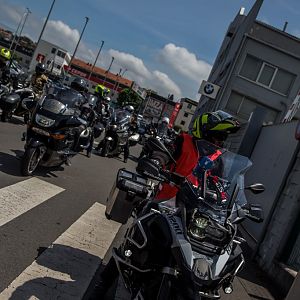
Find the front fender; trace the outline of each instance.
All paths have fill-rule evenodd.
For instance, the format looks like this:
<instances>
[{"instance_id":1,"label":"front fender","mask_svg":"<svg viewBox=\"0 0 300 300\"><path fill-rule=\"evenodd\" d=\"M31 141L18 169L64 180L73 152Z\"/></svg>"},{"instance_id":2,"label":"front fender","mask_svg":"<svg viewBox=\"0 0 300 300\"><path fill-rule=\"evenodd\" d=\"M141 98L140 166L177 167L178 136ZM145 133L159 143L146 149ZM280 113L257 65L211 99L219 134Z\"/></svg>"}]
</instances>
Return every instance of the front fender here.
<instances>
[{"instance_id":1,"label":"front fender","mask_svg":"<svg viewBox=\"0 0 300 300\"><path fill-rule=\"evenodd\" d=\"M31 139L26 143L25 148L29 147L32 148L36 148L40 147L46 149L47 149L47 148L44 143L38 140L35 139Z\"/></svg>"}]
</instances>

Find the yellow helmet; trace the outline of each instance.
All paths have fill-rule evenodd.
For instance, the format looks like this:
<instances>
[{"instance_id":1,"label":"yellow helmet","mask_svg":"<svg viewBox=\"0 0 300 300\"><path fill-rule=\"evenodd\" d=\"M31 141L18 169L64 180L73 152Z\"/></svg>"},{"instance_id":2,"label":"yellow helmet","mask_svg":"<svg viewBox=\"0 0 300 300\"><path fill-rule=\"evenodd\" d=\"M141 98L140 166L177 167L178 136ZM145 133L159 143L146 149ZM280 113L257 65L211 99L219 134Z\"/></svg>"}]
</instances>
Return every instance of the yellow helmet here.
<instances>
[{"instance_id":1,"label":"yellow helmet","mask_svg":"<svg viewBox=\"0 0 300 300\"><path fill-rule=\"evenodd\" d=\"M220 136L219 132L220 133L228 134L229 133L233 133L237 131L240 127L240 125L238 121L234 119L231 115L223 111L218 110L220 111L204 113L194 119L193 127L192 131L192 135L197 138L206 138L210 136Z\"/></svg>"},{"instance_id":2,"label":"yellow helmet","mask_svg":"<svg viewBox=\"0 0 300 300\"><path fill-rule=\"evenodd\" d=\"M0 52L0 56L7 60L10 60L11 58L11 54L9 50L5 48L2 48Z\"/></svg>"},{"instance_id":3,"label":"yellow helmet","mask_svg":"<svg viewBox=\"0 0 300 300\"><path fill-rule=\"evenodd\" d=\"M105 87L104 85L98 84L95 88L95 93L100 94L102 96L107 96L109 94L110 90L110 89Z\"/></svg>"}]
</instances>

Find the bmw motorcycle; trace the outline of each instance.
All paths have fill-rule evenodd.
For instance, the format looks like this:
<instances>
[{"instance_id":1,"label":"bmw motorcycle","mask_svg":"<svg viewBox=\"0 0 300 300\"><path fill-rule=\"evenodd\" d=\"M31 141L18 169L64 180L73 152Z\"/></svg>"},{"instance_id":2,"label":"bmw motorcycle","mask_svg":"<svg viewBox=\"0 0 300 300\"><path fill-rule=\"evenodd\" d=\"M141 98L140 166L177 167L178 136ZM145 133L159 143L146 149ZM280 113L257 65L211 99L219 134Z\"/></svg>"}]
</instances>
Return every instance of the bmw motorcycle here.
<instances>
[{"instance_id":1,"label":"bmw motorcycle","mask_svg":"<svg viewBox=\"0 0 300 300\"><path fill-rule=\"evenodd\" d=\"M105 215L110 219L125 223L132 214L135 218L127 231L123 241L119 247L113 249L111 260L107 267L117 269L118 277L123 283L130 295L131 299L216 299L220 298L219 290L222 288L227 295L233 291L232 283L236 275L242 268L245 263L240 244L245 240L237 235L237 225L247 218L256 222L263 222L262 210L259 205L248 205L243 190L248 189L255 193L261 193L265 187L261 184L254 184L248 187L244 186L244 174L252 164L249 159L200 140L197 145L200 159L191 176L186 178L160 168L158 164L147 158L140 159L137 169L142 176L123 169L119 171L116 183L109 196ZM167 182L177 186L179 190L175 201L156 202L152 200L155 193L152 181L157 182ZM170 153L164 145L157 140L153 140L152 146L154 151L159 151L170 157ZM198 185L194 184L196 178Z\"/></svg>"},{"instance_id":2,"label":"bmw motorcycle","mask_svg":"<svg viewBox=\"0 0 300 300\"><path fill-rule=\"evenodd\" d=\"M19 78L14 75L10 75L10 81L6 84L0 84L0 108L2 109L1 120L2 122L6 122L10 120L13 115L20 116L24 117L24 122L27 123L34 109L36 104L35 95L32 89L28 85L25 81L25 78Z\"/></svg>"},{"instance_id":3,"label":"bmw motorcycle","mask_svg":"<svg viewBox=\"0 0 300 300\"><path fill-rule=\"evenodd\" d=\"M130 131L130 122L131 114L125 110L116 110L112 115L111 119L106 129L105 136L101 143L99 148L101 149L100 154L103 156L118 156L124 149L128 142L132 146L138 143L139 136L136 134L132 134Z\"/></svg>"},{"instance_id":4,"label":"bmw motorcycle","mask_svg":"<svg viewBox=\"0 0 300 300\"><path fill-rule=\"evenodd\" d=\"M79 152L89 147L92 139L92 133L93 129L89 126L89 122L82 115L80 110L85 100L81 94L69 89L62 89L54 95L52 94L45 96L38 101L36 108L30 121L27 126L27 132L23 138L26 142L24 155L21 161L21 173L25 176L32 175L38 166L49 167L59 166L65 164L70 165L69 159L74 156Z\"/></svg>"}]
</instances>

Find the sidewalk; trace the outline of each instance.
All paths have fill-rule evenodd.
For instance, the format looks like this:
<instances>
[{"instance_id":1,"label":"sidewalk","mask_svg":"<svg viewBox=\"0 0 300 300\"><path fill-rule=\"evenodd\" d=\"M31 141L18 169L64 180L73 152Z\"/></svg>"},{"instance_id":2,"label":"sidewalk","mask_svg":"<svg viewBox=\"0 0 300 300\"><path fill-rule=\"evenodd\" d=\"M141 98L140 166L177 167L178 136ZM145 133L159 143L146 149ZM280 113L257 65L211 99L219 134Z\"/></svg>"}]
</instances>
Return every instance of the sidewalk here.
<instances>
[{"instance_id":1,"label":"sidewalk","mask_svg":"<svg viewBox=\"0 0 300 300\"><path fill-rule=\"evenodd\" d=\"M280 290L276 287L272 281L258 266L255 262L251 260L251 249L246 245L242 246L246 262L244 268L238 275L235 279L233 285L234 289L232 295L226 295L222 293L221 299L228 300L247 299L272 300L283 300L285 297Z\"/></svg>"}]
</instances>

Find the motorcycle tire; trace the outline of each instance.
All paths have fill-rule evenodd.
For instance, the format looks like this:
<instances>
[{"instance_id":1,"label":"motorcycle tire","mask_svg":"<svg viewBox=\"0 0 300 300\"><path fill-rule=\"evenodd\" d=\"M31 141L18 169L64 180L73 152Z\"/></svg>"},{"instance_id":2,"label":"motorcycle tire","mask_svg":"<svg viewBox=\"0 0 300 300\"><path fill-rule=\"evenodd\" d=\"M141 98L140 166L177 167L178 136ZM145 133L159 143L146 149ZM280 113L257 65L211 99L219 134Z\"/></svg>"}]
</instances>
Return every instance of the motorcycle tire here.
<instances>
[{"instance_id":1,"label":"motorcycle tire","mask_svg":"<svg viewBox=\"0 0 300 300\"><path fill-rule=\"evenodd\" d=\"M1 116L1 121L3 122L7 122L11 120L12 116L12 115L9 111L3 110Z\"/></svg>"},{"instance_id":2,"label":"motorcycle tire","mask_svg":"<svg viewBox=\"0 0 300 300\"><path fill-rule=\"evenodd\" d=\"M40 157L40 149L38 148L26 148L26 149L21 161L21 174L24 176L32 176L38 165L41 158Z\"/></svg>"},{"instance_id":3,"label":"motorcycle tire","mask_svg":"<svg viewBox=\"0 0 300 300\"><path fill-rule=\"evenodd\" d=\"M105 143L101 151L101 156L106 157L108 156L110 146L109 143Z\"/></svg>"}]
</instances>

